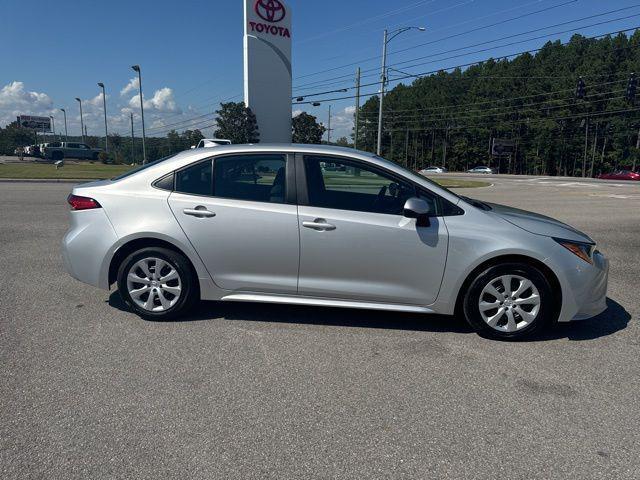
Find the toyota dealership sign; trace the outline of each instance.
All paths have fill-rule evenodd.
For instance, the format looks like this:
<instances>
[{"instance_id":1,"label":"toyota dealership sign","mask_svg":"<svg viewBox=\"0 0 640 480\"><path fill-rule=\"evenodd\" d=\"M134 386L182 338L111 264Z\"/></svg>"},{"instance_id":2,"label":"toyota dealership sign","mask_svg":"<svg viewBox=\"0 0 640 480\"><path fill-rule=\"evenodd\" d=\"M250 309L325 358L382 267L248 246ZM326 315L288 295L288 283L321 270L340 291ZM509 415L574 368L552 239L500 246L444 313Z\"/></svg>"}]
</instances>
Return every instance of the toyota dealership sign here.
<instances>
[{"instance_id":1,"label":"toyota dealership sign","mask_svg":"<svg viewBox=\"0 0 640 480\"><path fill-rule=\"evenodd\" d=\"M244 86L245 102L252 110L256 116L260 133L260 142L291 142L291 107L292 85L291 48L291 10L282 0L245 0L244 55Z\"/></svg>"}]
</instances>

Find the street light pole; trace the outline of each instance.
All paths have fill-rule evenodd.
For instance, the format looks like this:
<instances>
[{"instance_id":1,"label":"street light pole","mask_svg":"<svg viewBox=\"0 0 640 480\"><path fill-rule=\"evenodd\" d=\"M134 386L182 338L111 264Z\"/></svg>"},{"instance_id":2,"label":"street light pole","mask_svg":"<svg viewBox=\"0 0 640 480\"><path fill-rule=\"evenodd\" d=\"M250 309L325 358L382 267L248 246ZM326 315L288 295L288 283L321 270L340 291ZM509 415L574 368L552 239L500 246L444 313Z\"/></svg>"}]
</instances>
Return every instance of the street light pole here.
<instances>
[{"instance_id":1,"label":"street light pole","mask_svg":"<svg viewBox=\"0 0 640 480\"><path fill-rule=\"evenodd\" d=\"M51 114L50 117L52 123L52 127L54 139L55 142L56 133L55 128L55 120L53 116Z\"/></svg>"},{"instance_id":2,"label":"street light pole","mask_svg":"<svg viewBox=\"0 0 640 480\"><path fill-rule=\"evenodd\" d=\"M108 153L108 136L107 121L106 100L106 96L105 87L103 83L99 81L98 86L102 88L103 100L104 121L105 123L105 152Z\"/></svg>"},{"instance_id":3,"label":"street light pole","mask_svg":"<svg viewBox=\"0 0 640 480\"><path fill-rule=\"evenodd\" d=\"M79 102L80 110L81 130L82 142L85 143L85 131L84 126L83 119L82 102L80 98L76 97L76 100Z\"/></svg>"},{"instance_id":4,"label":"street light pole","mask_svg":"<svg viewBox=\"0 0 640 480\"><path fill-rule=\"evenodd\" d=\"M331 134L331 105L329 105L328 112L328 119L327 138L327 143L330 144Z\"/></svg>"},{"instance_id":5,"label":"street light pole","mask_svg":"<svg viewBox=\"0 0 640 480\"><path fill-rule=\"evenodd\" d=\"M68 141L68 137L67 124L66 110L63 108L59 109L63 112L64 116L65 134L65 141Z\"/></svg>"},{"instance_id":6,"label":"street light pole","mask_svg":"<svg viewBox=\"0 0 640 480\"><path fill-rule=\"evenodd\" d=\"M382 66L380 90L379 112L378 125L377 148L377 155L382 155L382 141L383 119L383 104L385 91L386 77L386 68L387 46L390 41L397 36L409 30L416 29L422 32L426 30L424 27L403 27L396 30L389 35L388 29L384 29L382 60Z\"/></svg>"},{"instance_id":7,"label":"street light pole","mask_svg":"<svg viewBox=\"0 0 640 480\"><path fill-rule=\"evenodd\" d=\"M131 67L131 68L138 73L139 87L139 92L141 112L142 128L142 133L143 155L143 164L147 164L146 149L146 139L145 126L144 115L143 98L141 78L141 70L139 65L135 65Z\"/></svg>"},{"instance_id":8,"label":"street light pole","mask_svg":"<svg viewBox=\"0 0 640 480\"><path fill-rule=\"evenodd\" d=\"M134 131L133 118L133 114L134 113L130 112L131 128L131 153L132 161L135 165L137 163L135 160L134 139Z\"/></svg>"}]
</instances>

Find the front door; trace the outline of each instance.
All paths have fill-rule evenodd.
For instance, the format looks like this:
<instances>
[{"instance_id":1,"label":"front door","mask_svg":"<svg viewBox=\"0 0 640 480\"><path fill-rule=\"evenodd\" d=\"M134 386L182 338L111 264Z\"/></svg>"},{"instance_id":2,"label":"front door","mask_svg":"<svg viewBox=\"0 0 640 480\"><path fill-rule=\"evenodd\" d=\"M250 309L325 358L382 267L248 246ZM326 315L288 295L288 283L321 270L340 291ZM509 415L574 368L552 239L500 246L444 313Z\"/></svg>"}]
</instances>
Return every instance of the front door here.
<instances>
[{"instance_id":1,"label":"front door","mask_svg":"<svg viewBox=\"0 0 640 480\"><path fill-rule=\"evenodd\" d=\"M284 154L245 154L217 157L213 160L197 163L176 173L175 190L168 200L173 213L219 287L231 291L296 294L299 256L299 238L297 216L297 208L287 185L287 169L293 168Z\"/></svg>"},{"instance_id":2,"label":"front door","mask_svg":"<svg viewBox=\"0 0 640 480\"><path fill-rule=\"evenodd\" d=\"M344 158L305 155L303 161L307 188L307 198L299 208L300 235L301 243L299 290L301 295L391 303L425 305L433 303L437 297L443 276L447 254L448 236L444 222L438 217L430 218L430 226L416 227L416 221L402 216L405 200L418 194L416 188L411 184L381 169ZM435 198L424 193L420 196L431 202L434 213L437 203Z\"/></svg>"}]
</instances>

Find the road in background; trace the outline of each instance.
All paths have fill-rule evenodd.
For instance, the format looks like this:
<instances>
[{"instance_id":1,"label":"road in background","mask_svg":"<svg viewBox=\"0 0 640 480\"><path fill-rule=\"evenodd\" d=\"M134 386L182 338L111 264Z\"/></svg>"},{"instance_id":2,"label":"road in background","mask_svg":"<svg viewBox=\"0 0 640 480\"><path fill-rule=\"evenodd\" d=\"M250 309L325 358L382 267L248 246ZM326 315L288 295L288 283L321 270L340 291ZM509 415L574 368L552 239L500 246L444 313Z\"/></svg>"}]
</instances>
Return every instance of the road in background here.
<instances>
[{"instance_id":1,"label":"road in background","mask_svg":"<svg viewBox=\"0 0 640 480\"><path fill-rule=\"evenodd\" d=\"M640 331L637 320L640 313L640 205L638 185L566 186L534 179L481 176L496 183L491 188L463 190L463 194L552 215L590 233L611 261L609 310L595 319L563 326L534 341L515 343L488 341L472 333L460 318L379 312L266 305L204 303L189 321L166 323L146 322L126 311L116 293L102 292L73 280L63 272L58 247L67 225L69 184L0 184L0 463L1 478L225 478L529 478L634 479L640 477L640 411L637 404L640 387Z\"/></svg>"}]
</instances>

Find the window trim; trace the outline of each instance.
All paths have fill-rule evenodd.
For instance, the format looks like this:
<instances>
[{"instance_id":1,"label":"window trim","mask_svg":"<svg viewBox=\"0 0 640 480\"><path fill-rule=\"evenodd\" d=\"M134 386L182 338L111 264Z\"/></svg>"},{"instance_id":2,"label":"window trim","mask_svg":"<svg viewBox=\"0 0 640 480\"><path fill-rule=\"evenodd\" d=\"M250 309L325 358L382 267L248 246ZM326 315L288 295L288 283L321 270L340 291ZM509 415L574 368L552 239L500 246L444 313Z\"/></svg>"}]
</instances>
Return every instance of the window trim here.
<instances>
[{"instance_id":1,"label":"window trim","mask_svg":"<svg viewBox=\"0 0 640 480\"><path fill-rule=\"evenodd\" d=\"M404 177L386 168L352 157L343 156L330 153L307 153L300 152L295 154L296 168L296 180L298 196L298 205L331 210L355 212L379 214L380 215L402 216L403 215L371 212L362 212L361 210L337 209L326 207L318 207L311 205L309 200L306 169L304 161L304 156L315 157L335 158L339 162L345 162L350 164L361 165L363 169L371 170L375 173L379 172L385 176L390 177L398 181L410 184L415 190L415 195L419 196L421 192L427 192L434 197L436 206L436 217L451 216L443 214L444 208L444 202L450 202L431 190L409 178ZM466 212L455 204L454 206L462 212L454 215L462 215Z\"/></svg>"},{"instance_id":2,"label":"window trim","mask_svg":"<svg viewBox=\"0 0 640 480\"><path fill-rule=\"evenodd\" d=\"M263 151L259 152L231 153L208 157L191 163L173 171L155 180L152 184L153 188L161 189L155 185L168 175L172 174L174 178L173 188L171 192L195 197L230 200L252 203L258 203L278 205L297 205L296 173L295 158L293 153L287 152L276 152ZM230 197L219 196L215 195L215 163L217 159L221 159L233 157L263 156L265 155L282 156L285 161L285 174L286 194L284 203L267 202L252 200L247 200ZM211 195L206 195L181 192L176 190L177 176L180 172L205 162L211 162L212 173L211 178Z\"/></svg>"}]
</instances>

